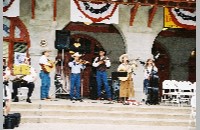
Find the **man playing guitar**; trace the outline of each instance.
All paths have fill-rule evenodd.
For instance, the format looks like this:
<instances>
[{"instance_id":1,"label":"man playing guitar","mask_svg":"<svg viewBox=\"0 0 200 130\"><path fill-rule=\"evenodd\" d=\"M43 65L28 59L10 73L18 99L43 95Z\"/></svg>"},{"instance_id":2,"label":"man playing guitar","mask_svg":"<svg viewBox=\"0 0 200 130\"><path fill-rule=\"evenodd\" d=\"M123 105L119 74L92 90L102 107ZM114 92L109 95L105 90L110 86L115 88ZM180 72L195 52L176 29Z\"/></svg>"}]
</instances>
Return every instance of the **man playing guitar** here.
<instances>
[{"instance_id":1,"label":"man playing guitar","mask_svg":"<svg viewBox=\"0 0 200 130\"><path fill-rule=\"evenodd\" d=\"M40 68L40 74L39 74L41 81L41 92L40 96L41 100L51 99L49 95L50 86L51 80L49 75L51 68L55 67L54 66L53 62L50 62L50 60L48 58L50 54L48 53L52 51L48 50L44 50L42 53L42 55L39 60Z\"/></svg>"},{"instance_id":2,"label":"man playing guitar","mask_svg":"<svg viewBox=\"0 0 200 130\"><path fill-rule=\"evenodd\" d=\"M29 66L30 67L29 71L31 72L27 75L23 75L19 77L19 74L13 81L13 94L14 98L13 102L18 102L19 100L17 96L18 94L18 88L23 87L27 87L28 89L27 97L26 102L31 103L32 103L30 98L32 95L35 85L34 83L37 78L37 74L35 69L34 68L30 66L30 58L27 58L27 56L24 60L24 64Z\"/></svg>"}]
</instances>

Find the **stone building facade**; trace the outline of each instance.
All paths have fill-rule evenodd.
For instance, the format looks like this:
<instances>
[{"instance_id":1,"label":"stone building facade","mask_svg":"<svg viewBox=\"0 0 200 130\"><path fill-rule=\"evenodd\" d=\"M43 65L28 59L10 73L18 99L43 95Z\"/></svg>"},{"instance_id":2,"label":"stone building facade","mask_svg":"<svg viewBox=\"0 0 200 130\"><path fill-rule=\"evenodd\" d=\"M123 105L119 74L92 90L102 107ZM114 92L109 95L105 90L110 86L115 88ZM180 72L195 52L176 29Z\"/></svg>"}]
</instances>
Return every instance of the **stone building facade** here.
<instances>
[{"instance_id":1,"label":"stone building facade","mask_svg":"<svg viewBox=\"0 0 200 130\"><path fill-rule=\"evenodd\" d=\"M148 6L143 6L139 8L133 24L133 26L129 26L130 16L130 9L134 6L130 5L119 5L119 24L113 26L114 29L118 30L119 33L99 33L79 31L73 31L72 34L85 34L95 39L105 48L107 52L111 52L109 56L112 62L112 66L109 70L109 77L111 74L111 72L115 71L119 63L118 59L120 55L124 53L128 53L133 60L139 58L142 62L149 58L153 58L152 52L152 48L155 40L162 44L169 55L170 59L170 63L171 69L169 70L170 76L165 79L187 80L187 76L188 70L187 66L178 67L177 64L186 63L191 51L195 48L196 44L195 37L185 38L169 37L165 38L158 36L163 28L163 8L159 7L153 19L151 27L147 26L149 10L151 8ZM31 0L20 0L20 14L19 18L25 26L29 34L30 43L29 54L32 60L32 64L36 69L39 74L39 68L38 61L42 51L46 47L41 47L40 43L43 38L47 41L47 47L52 50L51 54L50 59L54 59L57 55L57 51L54 46L56 37L55 32L57 30L63 30L70 22L70 0L57 0L57 13L56 20L53 19L53 0L35 0L35 18L32 18L31 4ZM136 100L142 101L141 100L143 97L143 70L144 66L138 62L138 66L135 72L134 79L134 83L136 94ZM38 99L40 92L40 80L38 75L38 79L36 82L36 86L32 98ZM54 84L54 76L55 72L51 72L51 89L50 93L54 93L55 89ZM172 65L176 65L173 68Z\"/></svg>"}]
</instances>

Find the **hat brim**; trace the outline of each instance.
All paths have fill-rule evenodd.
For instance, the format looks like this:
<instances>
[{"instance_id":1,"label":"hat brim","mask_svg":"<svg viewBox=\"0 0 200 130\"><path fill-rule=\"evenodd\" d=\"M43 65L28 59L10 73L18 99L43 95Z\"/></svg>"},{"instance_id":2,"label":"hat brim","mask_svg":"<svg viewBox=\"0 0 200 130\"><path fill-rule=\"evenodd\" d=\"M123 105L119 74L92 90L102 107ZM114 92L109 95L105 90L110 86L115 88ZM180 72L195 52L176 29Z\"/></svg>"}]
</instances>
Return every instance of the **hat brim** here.
<instances>
[{"instance_id":1,"label":"hat brim","mask_svg":"<svg viewBox=\"0 0 200 130\"><path fill-rule=\"evenodd\" d=\"M119 60L121 63L124 57L128 57L129 59L128 54L122 54L119 58Z\"/></svg>"},{"instance_id":2,"label":"hat brim","mask_svg":"<svg viewBox=\"0 0 200 130\"><path fill-rule=\"evenodd\" d=\"M81 57L83 55L72 55L72 57Z\"/></svg>"}]
</instances>

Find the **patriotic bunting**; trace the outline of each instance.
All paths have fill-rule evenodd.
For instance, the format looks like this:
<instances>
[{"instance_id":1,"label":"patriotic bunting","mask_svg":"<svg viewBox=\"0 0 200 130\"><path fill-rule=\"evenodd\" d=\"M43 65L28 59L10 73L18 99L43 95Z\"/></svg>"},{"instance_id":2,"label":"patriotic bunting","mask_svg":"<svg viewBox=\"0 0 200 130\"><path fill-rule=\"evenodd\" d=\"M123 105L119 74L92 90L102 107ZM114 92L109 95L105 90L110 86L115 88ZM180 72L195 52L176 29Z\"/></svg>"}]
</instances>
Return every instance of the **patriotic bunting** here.
<instances>
[{"instance_id":1,"label":"patriotic bunting","mask_svg":"<svg viewBox=\"0 0 200 130\"><path fill-rule=\"evenodd\" d=\"M102 3L84 2L76 0L71 0L71 21L76 22L83 22L100 23L104 23L109 24L113 23L118 24L118 4Z\"/></svg>"},{"instance_id":2,"label":"patriotic bunting","mask_svg":"<svg viewBox=\"0 0 200 130\"><path fill-rule=\"evenodd\" d=\"M183 28L192 29L196 29L196 11L190 11L182 9L174 8L169 8L169 11L171 15L172 19L174 22L174 23Z\"/></svg>"},{"instance_id":3,"label":"patriotic bunting","mask_svg":"<svg viewBox=\"0 0 200 130\"><path fill-rule=\"evenodd\" d=\"M11 17L15 17L19 16L19 11L20 13L19 9L20 11L19 4L20 6L19 1L20 0L3 0L3 16Z\"/></svg>"}]
</instances>

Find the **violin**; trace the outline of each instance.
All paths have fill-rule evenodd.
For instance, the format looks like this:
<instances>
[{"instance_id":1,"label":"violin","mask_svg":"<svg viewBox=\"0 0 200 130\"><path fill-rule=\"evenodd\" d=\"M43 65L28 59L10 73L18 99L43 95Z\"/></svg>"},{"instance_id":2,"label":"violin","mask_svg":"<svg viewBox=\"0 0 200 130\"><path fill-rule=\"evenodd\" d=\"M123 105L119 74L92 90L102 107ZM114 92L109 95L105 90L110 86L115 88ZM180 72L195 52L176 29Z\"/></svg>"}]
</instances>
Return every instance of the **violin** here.
<instances>
[{"instance_id":1,"label":"violin","mask_svg":"<svg viewBox=\"0 0 200 130\"><path fill-rule=\"evenodd\" d=\"M85 64L83 65L88 64L90 63L90 62L86 60L80 59L78 62L78 64Z\"/></svg>"}]
</instances>

